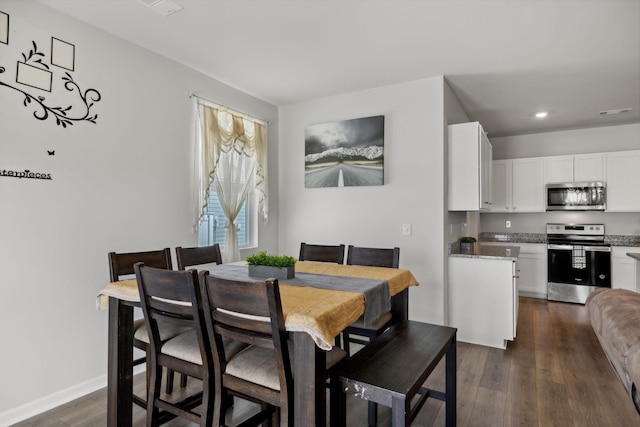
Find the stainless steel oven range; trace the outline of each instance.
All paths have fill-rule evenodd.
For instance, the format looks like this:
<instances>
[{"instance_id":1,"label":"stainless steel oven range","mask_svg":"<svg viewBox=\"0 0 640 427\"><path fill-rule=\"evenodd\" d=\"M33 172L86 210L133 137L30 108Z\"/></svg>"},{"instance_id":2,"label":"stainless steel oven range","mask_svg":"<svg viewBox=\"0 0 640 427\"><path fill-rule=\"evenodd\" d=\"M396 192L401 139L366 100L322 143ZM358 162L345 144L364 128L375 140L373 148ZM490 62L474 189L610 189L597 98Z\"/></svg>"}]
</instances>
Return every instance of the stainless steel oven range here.
<instances>
[{"instance_id":1,"label":"stainless steel oven range","mask_svg":"<svg viewBox=\"0 0 640 427\"><path fill-rule=\"evenodd\" d=\"M584 304L589 294L594 290L601 287L611 288L611 246L604 241L604 224L547 224L548 272L548 300L578 303Z\"/></svg>"}]
</instances>

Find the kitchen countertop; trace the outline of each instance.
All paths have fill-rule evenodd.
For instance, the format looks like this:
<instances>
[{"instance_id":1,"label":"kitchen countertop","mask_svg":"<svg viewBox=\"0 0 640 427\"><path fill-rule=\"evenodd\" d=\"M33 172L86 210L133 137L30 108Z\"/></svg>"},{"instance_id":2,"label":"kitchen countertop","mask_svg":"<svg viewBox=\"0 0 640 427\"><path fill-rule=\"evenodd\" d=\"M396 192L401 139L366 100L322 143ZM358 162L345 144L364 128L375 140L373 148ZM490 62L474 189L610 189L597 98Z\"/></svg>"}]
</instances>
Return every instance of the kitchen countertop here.
<instances>
[{"instance_id":1,"label":"kitchen countertop","mask_svg":"<svg viewBox=\"0 0 640 427\"><path fill-rule=\"evenodd\" d=\"M515 260L519 256L520 248L517 246L500 246L476 244L473 246L473 250L469 253L461 252L459 244L453 244L451 250L451 252L449 256L454 257L481 258L485 258L494 259L498 258Z\"/></svg>"},{"instance_id":2,"label":"kitchen countertop","mask_svg":"<svg viewBox=\"0 0 640 427\"><path fill-rule=\"evenodd\" d=\"M627 253L626 255L636 260L636 261L640 261L640 253Z\"/></svg>"}]
</instances>

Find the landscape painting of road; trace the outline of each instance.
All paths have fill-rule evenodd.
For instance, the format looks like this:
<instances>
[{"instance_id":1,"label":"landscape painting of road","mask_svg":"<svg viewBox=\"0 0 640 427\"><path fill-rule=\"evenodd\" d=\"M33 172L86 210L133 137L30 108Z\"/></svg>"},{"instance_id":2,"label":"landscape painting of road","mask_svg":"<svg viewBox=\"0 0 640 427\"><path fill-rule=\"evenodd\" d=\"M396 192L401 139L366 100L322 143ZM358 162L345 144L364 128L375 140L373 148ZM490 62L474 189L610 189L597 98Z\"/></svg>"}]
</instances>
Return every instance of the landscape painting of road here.
<instances>
[{"instance_id":1,"label":"landscape painting of road","mask_svg":"<svg viewBox=\"0 0 640 427\"><path fill-rule=\"evenodd\" d=\"M305 188L356 186L371 186L384 184L384 116L370 117L319 124L308 125L305 129Z\"/></svg>"}]
</instances>

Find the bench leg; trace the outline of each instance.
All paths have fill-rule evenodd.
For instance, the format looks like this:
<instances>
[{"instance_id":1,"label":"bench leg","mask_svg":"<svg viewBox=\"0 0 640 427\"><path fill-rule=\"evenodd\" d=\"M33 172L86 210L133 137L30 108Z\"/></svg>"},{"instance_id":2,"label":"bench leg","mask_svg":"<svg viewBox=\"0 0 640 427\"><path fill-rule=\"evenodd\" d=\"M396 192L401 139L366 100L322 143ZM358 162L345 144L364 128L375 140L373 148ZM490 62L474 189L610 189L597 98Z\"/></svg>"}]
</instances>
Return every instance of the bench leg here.
<instances>
[{"instance_id":1,"label":"bench leg","mask_svg":"<svg viewBox=\"0 0 640 427\"><path fill-rule=\"evenodd\" d=\"M409 425L410 407L409 409L410 401L403 398L398 397L394 397L392 400L392 415L391 413L392 425L394 427L404 427Z\"/></svg>"},{"instance_id":2,"label":"bench leg","mask_svg":"<svg viewBox=\"0 0 640 427\"><path fill-rule=\"evenodd\" d=\"M368 426L371 427L375 427L377 424L377 411L378 407L377 403L370 401L368 401Z\"/></svg>"},{"instance_id":3,"label":"bench leg","mask_svg":"<svg viewBox=\"0 0 640 427\"><path fill-rule=\"evenodd\" d=\"M445 400L446 412L446 427L456 427L456 407L457 403L456 398L456 383L457 379L456 370L456 343L455 336L446 354L446 396Z\"/></svg>"}]
</instances>

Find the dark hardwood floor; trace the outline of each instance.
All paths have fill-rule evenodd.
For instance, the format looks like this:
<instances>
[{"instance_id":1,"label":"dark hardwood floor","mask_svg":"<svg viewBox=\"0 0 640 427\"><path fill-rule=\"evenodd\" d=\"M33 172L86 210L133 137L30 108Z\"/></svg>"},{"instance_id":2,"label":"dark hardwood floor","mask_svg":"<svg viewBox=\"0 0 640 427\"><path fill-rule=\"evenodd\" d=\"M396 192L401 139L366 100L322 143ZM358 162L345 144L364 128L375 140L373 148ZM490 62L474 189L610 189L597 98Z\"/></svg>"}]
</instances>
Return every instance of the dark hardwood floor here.
<instances>
[{"instance_id":1,"label":"dark hardwood floor","mask_svg":"<svg viewBox=\"0 0 640 427\"><path fill-rule=\"evenodd\" d=\"M458 386L457 425L461 427L471 426L610 427L640 426L639 416L603 352L590 326L584 306L550 302L528 298L520 298L519 320L516 340L503 350L458 342ZM15 425L19 427L59 426L89 427L106 425L106 390L103 389ZM444 426L444 402L430 400L425 405L412 425L416 427ZM348 397L348 426L366 426L366 401ZM444 389L444 364L440 365L426 383L429 387ZM240 401L234 408L230 419L240 419L255 408ZM390 426L390 409L379 407L379 426ZM134 405L134 426L144 426L144 411ZM180 420L175 420L165 425L175 427L196 425ZM139 375L136 379L136 392L141 393L144 388L144 378ZM196 381L190 379L190 387L197 386ZM180 392L179 388L174 393L178 397Z\"/></svg>"}]
</instances>

